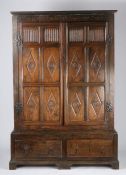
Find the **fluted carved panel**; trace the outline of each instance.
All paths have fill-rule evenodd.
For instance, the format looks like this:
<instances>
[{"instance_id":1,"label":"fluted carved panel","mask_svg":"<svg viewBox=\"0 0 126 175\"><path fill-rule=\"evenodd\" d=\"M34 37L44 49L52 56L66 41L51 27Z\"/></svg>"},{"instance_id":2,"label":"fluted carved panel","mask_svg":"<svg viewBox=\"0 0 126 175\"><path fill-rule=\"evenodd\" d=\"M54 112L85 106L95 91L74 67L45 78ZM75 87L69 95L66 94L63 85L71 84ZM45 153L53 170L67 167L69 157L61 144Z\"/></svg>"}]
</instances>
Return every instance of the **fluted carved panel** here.
<instances>
[{"instance_id":1,"label":"fluted carved panel","mask_svg":"<svg viewBox=\"0 0 126 175\"><path fill-rule=\"evenodd\" d=\"M28 42L29 43L30 42L35 43L39 43L39 38L40 40L39 33L39 27L24 27L23 30L23 42Z\"/></svg>"},{"instance_id":2,"label":"fluted carved panel","mask_svg":"<svg viewBox=\"0 0 126 175\"><path fill-rule=\"evenodd\" d=\"M54 28L49 27L51 28L47 27L49 28L45 28L44 33L44 41L47 42L51 42L55 43L59 42L59 28L58 27L56 28L52 27Z\"/></svg>"},{"instance_id":3,"label":"fluted carved panel","mask_svg":"<svg viewBox=\"0 0 126 175\"><path fill-rule=\"evenodd\" d=\"M69 31L69 42L83 42L84 38L84 29L82 28L77 28L73 27L75 28L70 28Z\"/></svg>"},{"instance_id":4,"label":"fluted carved panel","mask_svg":"<svg viewBox=\"0 0 126 175\"><path fill-rule=\"evenodd\" d=\"M99 42L100 41L105 41L105 28L102 26L91 26L90 28L89 26L88 37L88 41L94 42L93 41Z\"/></svg>"}]
</instances>

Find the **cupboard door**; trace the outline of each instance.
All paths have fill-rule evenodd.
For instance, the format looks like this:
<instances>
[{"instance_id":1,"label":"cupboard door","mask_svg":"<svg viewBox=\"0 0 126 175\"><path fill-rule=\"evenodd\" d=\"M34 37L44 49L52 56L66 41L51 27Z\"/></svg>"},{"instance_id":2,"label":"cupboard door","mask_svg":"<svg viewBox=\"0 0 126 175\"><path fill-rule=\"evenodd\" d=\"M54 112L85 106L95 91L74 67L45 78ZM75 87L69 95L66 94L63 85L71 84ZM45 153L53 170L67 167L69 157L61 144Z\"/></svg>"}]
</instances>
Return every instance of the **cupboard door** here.
<instances>
[{"instance_id":1,"label":"cupboard door","mask_svg":"<svg viewBox=\"0 0 126 175\"><path fill-rule=\"evenodd\" d=\"M107 70L105 65L107 61L105 55L106 55L105 36L105 23L99 23L98 25L85 23L76 23L76 27L74 24L68 24L67 28L68 32L68 36L67 40L68 42L67 46L66 64L65 91L65 125L84 125L89 126L101 127L106 125L105 102L107 98L106 94L108 81Z\"/></svg>"},{"instance_id":2,"label":"cupboard door","mask_svg":"<svg viewBox=\"0 0 126 175\"><path fill-rule=\"evenodd\" d=\"M107 98L106 91L107 93L108 85L107 69L105 66L106 61L105 52L106 52L105 47L105 43L103 42L99 43L95 41L92 42L87 50L87 82L86 94L87 100L86 104L87 118L87 123L90 125L96 125L100 127L100 125L105 126L106 124L106 115L105 106ZM95 39L97 39L96 36Z\"/></svg>"},{"instance_id":3,"label":"cupboard door","mask_svg":"<svg viewBox=\"0 0 126 175\"><path fill-rule=\"evenodd\" d=\"M85 115L84 112L85 101L84 98L85 94L85 89L82 85L84 81L85 72L84 68L85 64L84 54L84 50L82 46L69 46L68 49L68 65L66 65L67 70L68 74L66 74L67 80L68 78L67 85L67 89L65 89L67 94L65 100L67 104L66 107L66 113L65 113L67 117L65 119L65 123L70 124L81 124L84 120Z\"/></svg>"},{"instance_id":4,"label":"cupboard door","mask_svg":"<svg viewBox=\"0 0 126 175\"><path fill-rule=\"evenodd\" d=\"M43 54L42 61L42 78L43 86L41 89L41 108L40 112L41 114L41 118L42 126L55 125L61 125L62 121L62 112L61 104L62 106L61 98L62 94L61 89L61 70L62 64L61 66L60 52L60 48L58 47L54 47L52 43L52 47L45 47L44 46L42 56Z\"/></svg>"},{"instance_id":5,"label":"cupboard door","mask_svg":"<svg viewBox=\"0 0 126 175\"><path fill-rule=\"evenodd\" d=\"M23 37L22 45L19 49L19 82L20 90L19 95L20 101L23 105L23 110L21 114L20 113L20 118L22 122L22 127L29 128L40 128L45 127L49 125L61 125L62 121L62 81L62 66L60 40L60 28L58 24L53 26L52 24L48 25L37 25L36 27L31 24L29 27L27 23L27 26L23 25L22 32L22 39Z\"/></svg>"}]
</instances>

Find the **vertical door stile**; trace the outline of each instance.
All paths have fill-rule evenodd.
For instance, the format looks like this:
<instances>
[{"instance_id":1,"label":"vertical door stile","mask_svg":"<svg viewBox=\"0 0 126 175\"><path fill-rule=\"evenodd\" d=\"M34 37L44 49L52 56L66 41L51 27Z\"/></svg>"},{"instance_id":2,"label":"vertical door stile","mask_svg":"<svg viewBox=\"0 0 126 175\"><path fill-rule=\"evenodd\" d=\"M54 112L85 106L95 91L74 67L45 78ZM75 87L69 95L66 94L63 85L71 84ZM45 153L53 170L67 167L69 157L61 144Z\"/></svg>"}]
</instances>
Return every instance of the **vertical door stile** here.
<instances>
[{"instance_id":1,"label":"vertical door stile","mask_svg":"<svg viewBox=\"0 0 126 175\"><path fill-rule=\"evenodd\" d=\"M69 48L68 43L68 27L67 23L64 23L65 32L65 36L67 36L63 38L65 38L64 45L64 59L65 57L64 62L64 124L66 124L68 119L68 105L67 107L68 103L68 46Z\"/></svg>"},{"instance_id":2,"label":"vertical door stile","mask_svg":"<svg viewBox=\"0 0 126 175\"><path fill-rule=\"evenodd\" d=\"M61 44L60 61L60 92L61 96L60 101L60 105L61 111L60 109L61 113L60 111L61 121L61 125L64 125L64 98L65 100L64 95L64 86L63 88L64 84L64 77L65 73L64 71L65 65L64 65L66 57L65 51L66 52L65 46L66 48L65 43L66 39L65 34L65 29L66 31L65 27L65 23L61 23L60 26L60 30L61 28L59 35L60 40Z\"/></svg>"},{"instance_id":3,"label":"vertical door stile","mask_svg":"<svg viewBox=\"0 0 126 175\"><path fill-rule=\"evenodd\" d=\"M43 116L44 114L43 111L44 113L43 109L44 111L43 106L42 104L44 100L43 97L43 92L44 94L43 90L43 86L41 86L40 89L40 117L42 124L44 119ZM40 75L41 73L41 81L43 84L44 76L44 65L43 61L44 57L44 49L42 46L40 49L41 58L40 56L41 64L40 65L41 69L39 70L41 70Z\"/></svg>"},{"instance_id":4,"label":"vertical door stile","mask_svg":"<svg viewBox=\"0 0 126 175\"><path fill-rule=\"evenodd\" d=\"M88 67L87 61L88 63L87 54L87 50L85 46L86 40L86 35L85 26L84 29L84 45L83 43L84 47L83 49L84 51L84 83L88 82L87 81L87 69L88 71L87 65ZM87 99L88 101L87 94L87 87L83 87L84 89L84 121L87 121Z\"/></svg>"},{"instance_id":5,"label":"vertical door stile","mask_svg":"<svg viewBox=\"0 0 126 175\"><path fill-rule=\"evenodd\" d=\"M40 70L39 68L40 72L40 82L42 82L43 84L44 76L44 63L43 65L44 57L44 47L42 46L38 49L40 49ZM43 123L43 118L44 120L43 115L43 104L42 106L43 100L43 86L40 86L40 122ZM40 28L40 36L39 34L40 38L40 44L43 44L44 40L44 29L42 25Z\"/></svg>"},{"instance_id":6,"label":"vertical door stile","mask_svg":"<svg viewBox=\"0 0 126 175\"><path fill-rule=\"evenodd\" d=\"M109 51L109 48L107 47L109 47L107 42L108 28L108 24L106 21L105 34L105 87L104 85L105 91L105 106L104 110L105 118L105 123L107 126L108 118L107 120L108 116L108 115L106 111L106 103L109 97L109 95L108 95L110 91L109 90L110 85L109 82L109 59L108 61L109 57L109 53L108 55Z\"/></svg>"},{"instance_id":7,"label":"vertical door stile","mask_svg":"<svg viewBox=\"0 0 126 175\"><path fill-rule=\"evenodd\" d=\"M20 45L16 46L18 47L18 51L19 57L18 55L19 63L19 76L18 74L19 78L19 101L22 105L23 106L24 106L23 101L23 95L24 97L23 92L23 34L22 27L22 23L19 23L18 25L18 29L20 37L21 37L21 41ZM23 112L24 110L23 110L19 113L19 117L21 121L21 123L22 125L23 115L24 117ZM24 107L22 108L24 109Z\"/></svg>"},{"instance_id":8,"label":"vertical door stile","mask_svg":"<svg viewBox=\"0 0 126 175\"><path fill-rule=\"evenodd\" d=\"M86 84L89 80L89 48L88 48L86 44L85 48L85 82ZM85 116L84 118L86 122L87 120L88 122L88 100L89 90L87 85L85 88L85 114L84 112ZM89 39L88 36L88 32L89 28L86 24L84 32L85 34L85 45L86 43L87 44Z\"/></svg>"}]
</instances>

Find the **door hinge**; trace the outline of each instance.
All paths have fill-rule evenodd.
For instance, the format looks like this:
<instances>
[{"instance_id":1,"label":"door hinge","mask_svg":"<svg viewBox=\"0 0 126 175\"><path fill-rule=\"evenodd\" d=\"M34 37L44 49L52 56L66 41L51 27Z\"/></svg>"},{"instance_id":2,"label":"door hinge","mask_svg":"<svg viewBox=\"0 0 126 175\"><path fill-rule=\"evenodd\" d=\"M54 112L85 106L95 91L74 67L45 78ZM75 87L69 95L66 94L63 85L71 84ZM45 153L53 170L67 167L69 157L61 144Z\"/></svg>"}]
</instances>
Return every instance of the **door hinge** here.
<instances>
[{"instance_id":1,"label":"door hinge","mask_svg":"<svg viewBox=\"0 0 126 175\"><path fill-rule=\"evenodd\" d=\"M111 45L112 41L112 36L109 34L108 33L106 40L107 44L110 45Z\"/></svg>"},{"instance_id":2,"label":"door hinge","mask_svg":"<svg viewBox=\"0 0 126 175\"><path fill-rule=\"evenodd\" d=\"M113 111L113 107L111 103L106 103L106 111L108 112L112 112Z\"/></svg>"},{"instance_id":3,"label":"door hinge","mask_svg":"<svg viewBox=\"0 0 126 175\"><path fill-rule=\"evenodd\" d=\"M19 114L21 111L22 113L23 105L20 103L16 103L15 106L16 113Z\"/></svg>"},{"instance_id":4,"label":"door hinge","mask_svg":"<svg viewBox=\"0 0 126 175\"><path fill-rule=\"evenodd\" d=\"M22 39L20 33L18 33L16 38L16 42L17 46L22 46Z\"/></svg>"}]
</instances>

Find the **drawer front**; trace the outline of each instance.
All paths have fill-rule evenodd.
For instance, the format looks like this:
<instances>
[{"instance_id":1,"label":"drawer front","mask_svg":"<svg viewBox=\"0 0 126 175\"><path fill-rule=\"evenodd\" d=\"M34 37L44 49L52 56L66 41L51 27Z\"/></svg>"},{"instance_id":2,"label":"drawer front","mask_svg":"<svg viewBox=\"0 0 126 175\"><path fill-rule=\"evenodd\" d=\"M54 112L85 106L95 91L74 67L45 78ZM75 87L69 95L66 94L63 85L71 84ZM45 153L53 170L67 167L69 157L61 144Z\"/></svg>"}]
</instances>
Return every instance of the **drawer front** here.
<instances>
[{"instance_id":1,"label":"drawer front","mask_svg":"<svg viewBox=\"0 0 126 175\"><path fill-rule=\"evenodd\" d=\"M113 140L111 139L104 140L102 139L95 139L91 140L87 139L80 139L76 140L68 140L67 143L67 157L113 157Z\"/></svg>"},{"instance_id":2,"label":"drawer front","mask_svg":"<svg viewBox=\"0 0 126 175\"><path fill-rule=\"evenodd\" d=\"M62 155L62 141L60 140L46 140L40 139L34 140L36 139L30 140L24 140L20 139L22 140L15 140L15 158L18 159L37 159L45 157L45 158L48 157L61 157Z\"/></svg>"}]
</instances>

